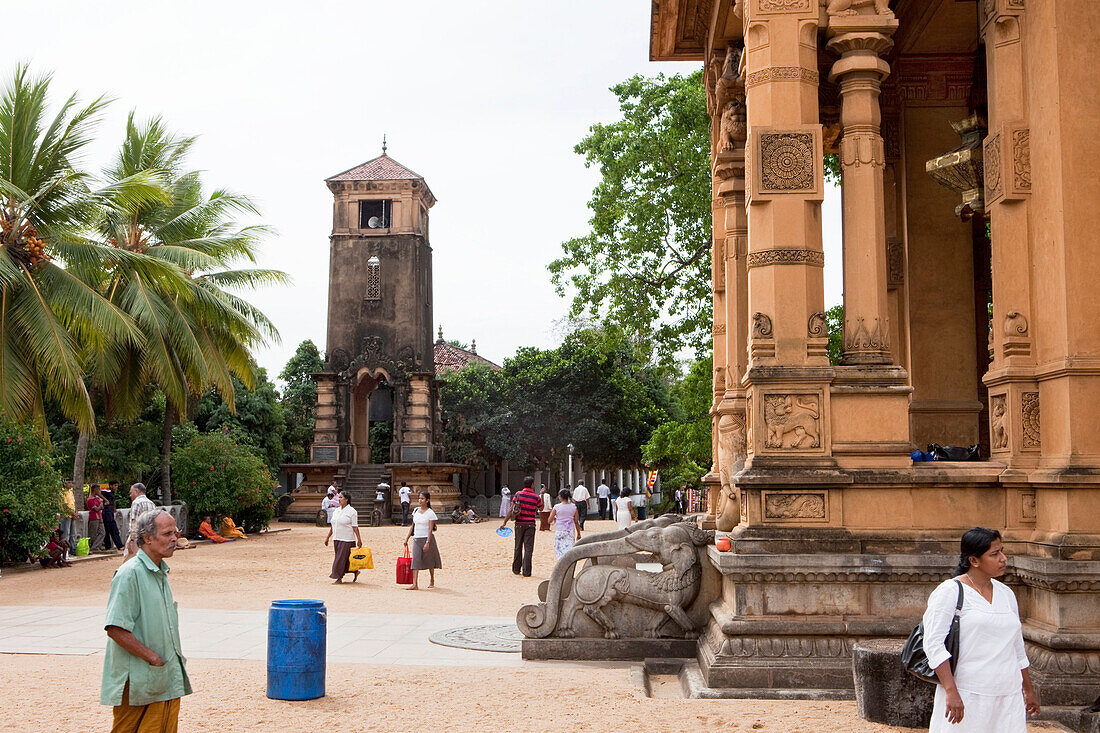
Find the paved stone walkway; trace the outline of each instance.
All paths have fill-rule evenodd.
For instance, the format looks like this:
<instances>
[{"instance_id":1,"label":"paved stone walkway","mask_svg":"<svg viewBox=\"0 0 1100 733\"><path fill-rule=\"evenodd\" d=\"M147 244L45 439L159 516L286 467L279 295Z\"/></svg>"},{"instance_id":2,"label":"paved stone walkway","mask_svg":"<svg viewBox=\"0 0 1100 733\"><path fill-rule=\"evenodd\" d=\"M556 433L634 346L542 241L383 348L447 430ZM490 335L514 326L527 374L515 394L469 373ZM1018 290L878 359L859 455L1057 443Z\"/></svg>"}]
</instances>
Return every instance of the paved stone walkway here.
<instances>
[{"instance_id":1,"label":"paved stone walkway","mask_svg":"<svg viewBox=\"0 0 1100 733\"><path fill-rule=\"evenodd\" d=\"M328 617L327 660L332 663L389 664L411 665L520 667L525 665L519 654L469 650L442 646L429 642L430 634L456 627L492 624L514 623L514 619L497 617L329 613ZM103 630L104 608L70 607L0 606L0 653L94 655L103 653L106 637ZM195 658L266 660L267 611L194 609L180 608L181 639L185 656Z\"/></svg>"}]
</instances>

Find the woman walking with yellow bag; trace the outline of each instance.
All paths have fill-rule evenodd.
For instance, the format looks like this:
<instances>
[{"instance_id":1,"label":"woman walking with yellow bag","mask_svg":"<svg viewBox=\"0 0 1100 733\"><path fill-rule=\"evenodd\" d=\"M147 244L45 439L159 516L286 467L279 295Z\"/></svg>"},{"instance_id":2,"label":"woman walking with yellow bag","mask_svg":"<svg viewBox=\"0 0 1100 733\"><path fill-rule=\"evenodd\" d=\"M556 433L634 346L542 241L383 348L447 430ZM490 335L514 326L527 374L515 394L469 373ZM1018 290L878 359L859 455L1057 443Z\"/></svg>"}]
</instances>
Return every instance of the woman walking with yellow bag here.
<instances>
[{"instance_id":1,"label":"woman walking with yellow bag","mask_svg":"<svg viewBox=\"0 0 1100 733\"><path fill-rule=\"evenodd\" d=\"M431 508L430 493L422 490L419 496L418 507L412 514L412 524L403 544L408 547L409 539L413 538L412 560L413 580L409 590L419 590L418 581L419 570L429 569L430 581L428 589L434 588L434 570L442 567L434 532L438 517Z\"/></svg>"},{"instance_id":2,"label":"woman walking with yellow bag","mask_svg":"<svg viewBox=\"0 0 1100 733\"><path fill-rule=\"evenodd\" d=\"M340 506L333 511L328 534L324 542L326 546L332 538L334 547L334 559L331 572L329 577L334 579L334 584L339 584L343 582L343 576L349 572L353 572L353 582L357 581L360 570L349 570L349 558L353 548L362 546L358 525L357 511L350 505L350 497L346 491L340 491L339 496Z\"/></svg>"}]
</instances>

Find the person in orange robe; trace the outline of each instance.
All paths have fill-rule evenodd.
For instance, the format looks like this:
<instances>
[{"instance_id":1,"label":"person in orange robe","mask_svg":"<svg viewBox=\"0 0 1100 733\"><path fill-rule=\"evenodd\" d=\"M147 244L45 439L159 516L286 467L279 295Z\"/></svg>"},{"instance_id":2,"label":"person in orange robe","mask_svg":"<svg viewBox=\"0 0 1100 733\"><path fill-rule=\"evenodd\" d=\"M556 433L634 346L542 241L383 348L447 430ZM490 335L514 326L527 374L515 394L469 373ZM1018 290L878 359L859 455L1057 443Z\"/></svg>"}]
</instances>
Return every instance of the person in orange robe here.
<instances>
[{"instance_id":1,"label":"person in orange robe","mask_svg":"<svg viewBox=\"0 0 1100 733\"><path fill-rule=\"evenodd\" d=\"M229 541L226 537L221 536L214 531L211 524L211 516L205 516L199 526L199 533L203 536L215 543L221 543Z\"/></svg>"},{"instance_id":2,"label":"person in orange robe","mask_svg":"<svg viewBox=\"0 0 1100 733\"><path fill-rule=\"evenodd\" d=\"M236 525L230 516L226 516L222 519L221 528L221 534L226 537L235 538L247 539L247 535Z\"/></svg>"}]
</instances>

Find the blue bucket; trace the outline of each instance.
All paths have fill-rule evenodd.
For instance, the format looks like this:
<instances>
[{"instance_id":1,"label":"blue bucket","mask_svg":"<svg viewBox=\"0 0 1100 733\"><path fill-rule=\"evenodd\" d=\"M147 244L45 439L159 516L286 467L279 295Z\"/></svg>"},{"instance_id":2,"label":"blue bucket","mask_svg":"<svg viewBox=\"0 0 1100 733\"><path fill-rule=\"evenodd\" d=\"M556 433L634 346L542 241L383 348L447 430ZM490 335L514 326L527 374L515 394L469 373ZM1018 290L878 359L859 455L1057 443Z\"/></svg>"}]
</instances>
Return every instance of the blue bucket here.
<instances>
[{"instance_id":1,"label":"blue bucket","mask_svg":"<svg viewBox=\"0 0 1100 733\"><path fill-rule=\"evenodd\" d=\"M308 700L325 696L327 612L322 600L274 600L269 610L267 661L267 697L282 700Z\"/></svg>"}]
</instances>

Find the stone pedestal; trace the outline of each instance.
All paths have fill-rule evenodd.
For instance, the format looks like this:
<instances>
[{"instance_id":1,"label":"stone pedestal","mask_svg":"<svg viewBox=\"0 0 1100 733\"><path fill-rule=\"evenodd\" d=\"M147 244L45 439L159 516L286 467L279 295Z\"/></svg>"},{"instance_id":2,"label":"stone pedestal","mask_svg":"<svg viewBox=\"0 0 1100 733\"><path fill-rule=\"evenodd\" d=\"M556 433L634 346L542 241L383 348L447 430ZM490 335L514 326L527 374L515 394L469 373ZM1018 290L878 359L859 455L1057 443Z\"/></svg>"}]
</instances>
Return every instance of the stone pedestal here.
<instances>
[{"instance_id":1,"label":"stone pedestal","mask_svg":"<svg viewBox=\"0 0 1100 733\"><path fill-rule=\"evenodd\" d=\"M900 639L880 639L860 642L854 645L852 653L852 666L858 715L863 719L873 722L916 728L928 728L932 711L935 686L908 674L901 662L901 654L905 641Z\"/></svg>"}]
</instances>

